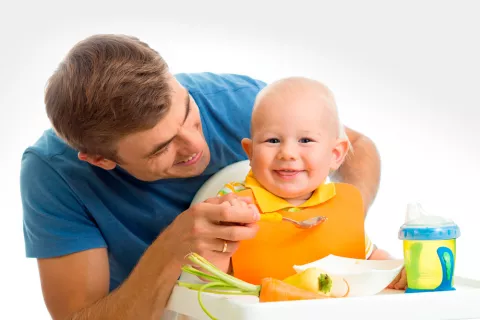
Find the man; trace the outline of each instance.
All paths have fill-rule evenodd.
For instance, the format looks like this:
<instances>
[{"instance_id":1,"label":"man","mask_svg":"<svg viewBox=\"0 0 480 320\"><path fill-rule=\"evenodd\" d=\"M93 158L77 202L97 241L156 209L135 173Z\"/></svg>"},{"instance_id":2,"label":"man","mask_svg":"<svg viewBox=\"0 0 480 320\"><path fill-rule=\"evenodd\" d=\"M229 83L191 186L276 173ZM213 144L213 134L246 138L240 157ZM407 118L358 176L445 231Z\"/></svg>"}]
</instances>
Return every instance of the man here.
<instances>
[{"instance_id":1,"label":"man","mask_svg":"<svg viewBox=\"0 0 480 320\"><path fill-rule=\"evenodd\" d=\"M21 174L21 188L24 213L24 231L27 256L37 258L45 302L53 319L158 319L162 314L187 253L195 251L220 265L228 266L239 241L255 237L258 214L253 206L231 206L228 201L250 201L249 199L215 198L191 207L190 202L198 189L212 174L229 164L246 159L240 141L249 135L252 106L256 95L266 84L245 76L235 75L217 75L208 73L171 75L165 62L158 53L136 38L112 35L96 35L79 42L69 53L49 80L45 96L46 110L54 130L47 130L39 140L23 154ZM360 187L367 209L374 199L379 183L379 157L372 141L348 128L347 133L355 152L340 169L338 179Z\"/></svg>"}]
</instances>

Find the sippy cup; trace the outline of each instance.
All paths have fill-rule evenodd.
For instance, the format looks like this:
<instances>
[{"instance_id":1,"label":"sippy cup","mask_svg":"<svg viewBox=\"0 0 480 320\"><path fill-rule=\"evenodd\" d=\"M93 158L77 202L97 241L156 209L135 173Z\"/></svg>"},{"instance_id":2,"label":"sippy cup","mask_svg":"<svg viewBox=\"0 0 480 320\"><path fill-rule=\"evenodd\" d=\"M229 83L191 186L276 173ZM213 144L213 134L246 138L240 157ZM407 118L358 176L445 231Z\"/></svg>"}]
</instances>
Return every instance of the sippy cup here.
<instances>
[{"instance_id":1,"label":"sippy cup","mask_svg":"<svg viewBox=\"0 0 480 320\"><path fill-rule=\"evenodd\" d=\"M456 240L460 235L460 231L457 225L452 221L439 216L435 216L427 214L418 203L412 203L408 205L405 222L401 227L398 234L399 239L403 240L404 258L405 267L407 278L407 286L406 293L420 292L443 291L456 290L453 286L453 279L455 266L456 250Z\"/></svg>"}]
</instances>

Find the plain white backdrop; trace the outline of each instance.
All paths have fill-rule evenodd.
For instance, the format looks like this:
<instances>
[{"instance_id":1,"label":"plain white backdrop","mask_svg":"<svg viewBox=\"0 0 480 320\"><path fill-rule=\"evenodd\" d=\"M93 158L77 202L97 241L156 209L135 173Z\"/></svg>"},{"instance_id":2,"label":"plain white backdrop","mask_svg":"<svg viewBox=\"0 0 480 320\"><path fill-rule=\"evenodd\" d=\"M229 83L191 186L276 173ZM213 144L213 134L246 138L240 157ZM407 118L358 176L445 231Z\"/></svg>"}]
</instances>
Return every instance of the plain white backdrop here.
<instances>
[{"instance_id":1,"label":"plain white backdrop","mask_svg":"<svg viewBox=\"0 0 480 320\"><path fill-rule=\"evenodd\" d=\"M296 0L279 3L271 1L151 1L110 2L104 1L50 2L46 1L14 2L2 5L0 16L0 87L2 168L0 241L1 257L1 313L11 319L49 319L42 297L35 261L25 259L19 186L20 161L23 150L35 141L49 124L44 111L43 94L47 79L70 48L81 39L96 33L123 33L137 36L160 52L175 73L204 71L246 74L268 82L286 76L299 75L312 77L325 83L335 92L344 124L364 133L375 141L382 158L382 178L380 191L367 219L368 232L378 245L401 257L403 244L396 237L409 201L420 201L428 212L453 218L461 227L462 235L457 244L457 275L480 278L479 235L479 147L480 25L478 1L416 1L308 2Z\"/></svg>"}]
</instances>

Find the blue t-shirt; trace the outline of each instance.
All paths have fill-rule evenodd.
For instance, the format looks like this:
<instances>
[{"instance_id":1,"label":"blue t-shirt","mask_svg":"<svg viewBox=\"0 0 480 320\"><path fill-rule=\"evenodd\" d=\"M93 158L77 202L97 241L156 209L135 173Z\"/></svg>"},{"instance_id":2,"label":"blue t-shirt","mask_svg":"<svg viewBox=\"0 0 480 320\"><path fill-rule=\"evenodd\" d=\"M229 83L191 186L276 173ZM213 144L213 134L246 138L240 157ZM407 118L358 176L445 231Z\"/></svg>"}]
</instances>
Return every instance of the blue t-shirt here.
<instances>
[{"instance_id":1,"label":"blue t-shirt","mask_svg":"<svg viewBox=\"0 0 480 320\"><path fill-rule=\"evenodd\" d=\"M189 92L199 107L204 134L211 153L211 162L199 177L180 179L168 179L151 182L140 181L118 167L107 171L79 160L77 156L78 152L66 145L51 129L44 132L43 136L23 154L21 170L21 192L23 208L25 245L27 257L42 258L59 256L94 248L107 247L110 265L110 290L115 289L128 275L146 249L164 228L168 226L179 214L188 208L196 192L209 177L227 165L246 159L240 139L250 136L250 125L251 113L255 97L266 84L245 76L228 74L197 73L176 75L177 79Z\"/></svg>"}]
</instances>

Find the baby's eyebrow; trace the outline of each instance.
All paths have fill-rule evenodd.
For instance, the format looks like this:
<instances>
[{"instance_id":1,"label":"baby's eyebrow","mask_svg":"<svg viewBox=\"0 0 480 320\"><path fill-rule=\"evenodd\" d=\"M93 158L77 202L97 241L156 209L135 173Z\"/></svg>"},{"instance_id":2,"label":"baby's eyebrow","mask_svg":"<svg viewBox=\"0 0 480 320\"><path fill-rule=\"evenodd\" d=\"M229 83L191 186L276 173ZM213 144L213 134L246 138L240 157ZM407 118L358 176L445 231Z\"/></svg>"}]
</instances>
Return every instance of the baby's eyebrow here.
<instances>
[{"instance_id":1,"label":"baby's eyebrow","mask_svg":"<svg viewBox=\"0 0 480 320\"><path fill-rule=\"evenodd\" d=\"M323 135L322 131L302 131L298 134L303 135Z\"/></svg>"}]
</instances>

